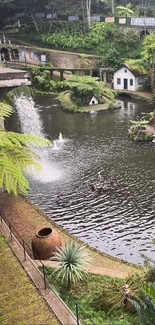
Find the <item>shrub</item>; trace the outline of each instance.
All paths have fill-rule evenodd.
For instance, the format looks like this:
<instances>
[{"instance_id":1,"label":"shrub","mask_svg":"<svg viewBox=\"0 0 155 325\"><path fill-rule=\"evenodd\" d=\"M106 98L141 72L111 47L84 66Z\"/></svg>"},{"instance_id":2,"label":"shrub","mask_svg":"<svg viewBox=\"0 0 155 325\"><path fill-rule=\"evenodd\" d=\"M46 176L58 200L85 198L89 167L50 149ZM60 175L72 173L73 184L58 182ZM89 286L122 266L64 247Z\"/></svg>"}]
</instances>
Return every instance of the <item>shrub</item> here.
<instances>
[{"instance_id":1,"label":"shrub","mask_svg":"<svg viewBox=\"0 0 155 325\"><path fill-rule=\"evenodd\" d=\"M71 92L69 91L64 91L66 92L61 92L59 95L58 100L59 98L60 105L63 109L64 110L72 112L79 112L78 107L73 101L71 98Z\"/></svg>"}]
</instances>

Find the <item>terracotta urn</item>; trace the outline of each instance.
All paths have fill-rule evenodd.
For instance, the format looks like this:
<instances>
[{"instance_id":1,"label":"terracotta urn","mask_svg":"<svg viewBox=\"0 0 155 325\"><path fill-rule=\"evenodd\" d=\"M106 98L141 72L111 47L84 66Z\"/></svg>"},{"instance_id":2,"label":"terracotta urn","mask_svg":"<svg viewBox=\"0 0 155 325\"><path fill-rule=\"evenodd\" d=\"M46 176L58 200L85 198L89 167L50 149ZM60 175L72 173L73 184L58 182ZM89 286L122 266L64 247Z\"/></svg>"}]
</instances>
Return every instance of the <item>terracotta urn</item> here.
<instances>
[{"instance_id":1,"label":"terracotta urn","mask_svg":"<svg viewBox=\"0 0 155 325\"><path fill-rule=\"evenodd\" d=\"M45 228L40 229L32 239L32 248L33 254L35 259L45 260L49 258L53 255L54 254L52 253L57 251L57 247L61 247L61 239L59 234L56 230L49 227L45 227Z\"/></svg>"}]
</instances>

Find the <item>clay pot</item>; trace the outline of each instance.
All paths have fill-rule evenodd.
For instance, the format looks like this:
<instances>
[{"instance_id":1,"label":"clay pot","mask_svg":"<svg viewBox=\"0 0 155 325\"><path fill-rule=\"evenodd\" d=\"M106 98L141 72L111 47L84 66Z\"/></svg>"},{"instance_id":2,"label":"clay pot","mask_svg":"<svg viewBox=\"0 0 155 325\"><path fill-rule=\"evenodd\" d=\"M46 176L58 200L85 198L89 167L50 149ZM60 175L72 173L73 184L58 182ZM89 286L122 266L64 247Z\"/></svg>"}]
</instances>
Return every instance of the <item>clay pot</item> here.
<instances>
[{"instance_id":1,"label":"clay pot","mask_svg":"<svg viewBox=\"0 0 155 325\"><path fill-rule=\"evenodd\" d=\"M52 253L57 251L57 247L61 247L61 239L59 233L55 230L50 228L50 227L47 227L40 229L33 238L32 241L32 246L33 254L35 259L45 260L49 258L53 255L54 254Z\"/></svg>"}]
</instances>

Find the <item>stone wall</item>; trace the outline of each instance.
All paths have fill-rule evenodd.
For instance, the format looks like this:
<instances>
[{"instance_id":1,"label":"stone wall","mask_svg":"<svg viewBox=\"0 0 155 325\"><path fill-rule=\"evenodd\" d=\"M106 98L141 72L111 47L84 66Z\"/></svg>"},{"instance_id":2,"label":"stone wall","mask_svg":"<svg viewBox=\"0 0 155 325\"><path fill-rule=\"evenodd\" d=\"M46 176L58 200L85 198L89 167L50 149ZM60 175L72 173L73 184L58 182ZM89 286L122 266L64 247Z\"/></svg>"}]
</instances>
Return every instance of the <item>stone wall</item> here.
<instances>
[{"instance_id":1,"label":"stone wall","mask_svg":"<svg viewBox=\"0 0 155 325\"><path fill-rule=\"evenodd\" d=\"M44 64L44 62L41 62L41 57L43 60L43 56L46 56L46 62L50 62L54 67L70 69L77 68L77 64L81 58L83 63L89 59L92 68L96 65L97 57L89 55L84 55L76 53L59 51L41 48L29 47L28 47L20 45L18 46L19 54L19 62L23 62L31 64L36 65Z\"/></svg>"}]
</instances>

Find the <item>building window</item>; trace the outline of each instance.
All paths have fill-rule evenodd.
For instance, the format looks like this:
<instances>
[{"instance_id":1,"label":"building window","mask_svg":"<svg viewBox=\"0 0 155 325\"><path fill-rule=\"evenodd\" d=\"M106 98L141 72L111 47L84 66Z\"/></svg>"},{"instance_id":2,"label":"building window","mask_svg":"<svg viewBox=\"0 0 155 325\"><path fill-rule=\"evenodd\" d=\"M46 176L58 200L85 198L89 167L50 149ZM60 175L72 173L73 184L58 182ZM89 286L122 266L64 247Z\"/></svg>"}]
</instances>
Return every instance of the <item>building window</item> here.
<instances>
[{"instance_id":1,"label":"building window","mask_svg":"<svg viewBox=\"0 0 155 325\"><path fill-rule=\"evenodd\" d=\"M143 77L142 76L138 78L138 84L141 85L143 84Z\"/></svg>"},{"instance_id":2,"label":"building window","mask_svg":"<svg viewBox=\"0 0 155 325\"><path fill-rule=\"evenodd\" d=\"M125 73L127 73L127 70L125 68Z\"/></svg>"},{"instance_id":3,"label":"building window","mask_svg":"<svg viewBox=\"0 0 155 325\"><path fill-rule=\"evenodd\" d=\"M117 78L117 85L121 85L121 78Z\"/></svg>"},{"instance_id":4,"label":"building window","mask_svg":"<svg viewBox=\"0 0 155 325\"><path fill-rule=\"evenodd\" d=\"M133 86L133 79L130 79L130 86Z\"/></svg>"},{"instance_id":5,"label":"building window","mask_svg":"<svg viewBox=\"0 0 155 325\"><path fill-rule=\"evenodd\" d=\"M21 53L21 57L24 58L26 57L26 55L25 51L22 51Z\"/></svg>"},{"instance_id":6,"label":"building window","mask_svg":"<svg viewBox=\"0 0 155 325\"><path fill-rule=\"evenodd\" d=\"M33 59L34 59L34 53L32 51L30 54L30 58Z\"/></svg>"},{"instance_id":7,"label":"building window","mask_svg":"<svg viewBox=\"0 0 155 325\"><path fill-rule=\"evenodd\" d=\"M43 54L41 56L41 62L46 62L46 56L47 55Z\"/></svg>"}]
</instances>

